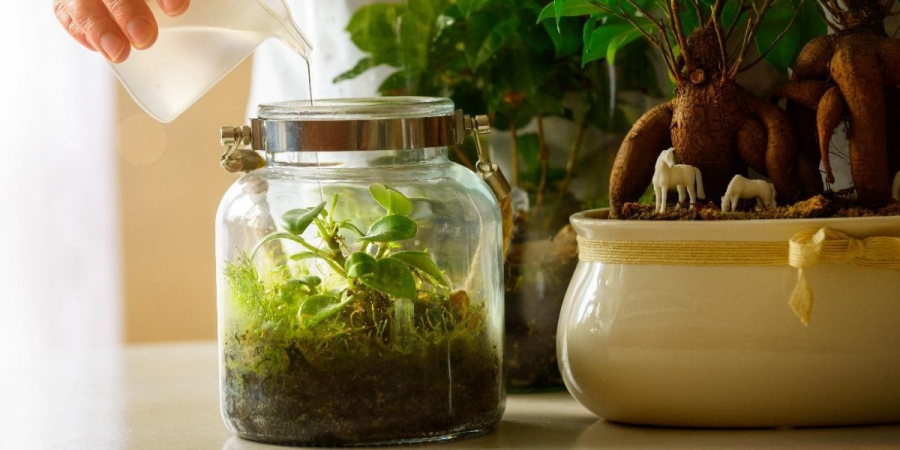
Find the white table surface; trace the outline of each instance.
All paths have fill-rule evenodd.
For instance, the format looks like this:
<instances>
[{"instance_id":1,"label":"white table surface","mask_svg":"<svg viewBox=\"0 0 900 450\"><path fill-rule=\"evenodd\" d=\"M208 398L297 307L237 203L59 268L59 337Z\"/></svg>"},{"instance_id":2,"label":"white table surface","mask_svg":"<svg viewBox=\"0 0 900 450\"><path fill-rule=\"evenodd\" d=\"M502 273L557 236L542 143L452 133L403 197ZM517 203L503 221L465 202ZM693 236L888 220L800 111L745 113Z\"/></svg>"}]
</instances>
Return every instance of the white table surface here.
<instances>
[{"instance_id":1,"label":"white table surface","mask_svg":"<svg viewBox=\"0 0 900 450\"><path fill-rule=\"evenodd\" d=\"M30 355L26 358L0 357L0 450L55 449L191 449L256 450L278 448L242 440L232 436L222 423L218 409L217 351L213 343L128 346L117 351ZM706 448L900 448L900 425L871 427L812 429L726 430L683 430L625 426L599 420L563 392L545 394L510 395L504 419L493 433L478 438L428 446L397 448L468 449L521 448L526 449Z\"/></svg>"}]
</instances>

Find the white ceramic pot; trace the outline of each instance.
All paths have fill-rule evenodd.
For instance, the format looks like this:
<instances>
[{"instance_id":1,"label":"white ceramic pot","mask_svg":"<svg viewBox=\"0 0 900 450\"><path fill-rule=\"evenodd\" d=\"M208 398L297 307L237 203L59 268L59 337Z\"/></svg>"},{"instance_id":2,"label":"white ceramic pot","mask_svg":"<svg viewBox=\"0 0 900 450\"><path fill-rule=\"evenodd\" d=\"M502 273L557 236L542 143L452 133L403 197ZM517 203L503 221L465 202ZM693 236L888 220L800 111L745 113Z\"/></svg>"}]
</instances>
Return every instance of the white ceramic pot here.
<instances>
[{"instance_id":1,"label":"white ceramic pot","mask_svg":"<svg viewBox=\"0 0 900 450\"><path fill-rule=\"evenodd\" d=\"M639 424L691 427L752 427L845 425L900 422L900 270L865 268L842 264L820 264L805 270L815 298L811 324L805 327L787 304L799 276L793 267L704 267L669 265L631 265L581 261L575 273L562 308L558 332L558 356L565 383L576 399L596 414L608 420ZM607 220L607 211L591 211L574 215L571 221L580 238L607 241L710 241L787 242L799 231L825 227L859 238L878 236L900 237L900 217L874 218L781 220L718 222L642 222Z\"/></svg>"}]
</instances>

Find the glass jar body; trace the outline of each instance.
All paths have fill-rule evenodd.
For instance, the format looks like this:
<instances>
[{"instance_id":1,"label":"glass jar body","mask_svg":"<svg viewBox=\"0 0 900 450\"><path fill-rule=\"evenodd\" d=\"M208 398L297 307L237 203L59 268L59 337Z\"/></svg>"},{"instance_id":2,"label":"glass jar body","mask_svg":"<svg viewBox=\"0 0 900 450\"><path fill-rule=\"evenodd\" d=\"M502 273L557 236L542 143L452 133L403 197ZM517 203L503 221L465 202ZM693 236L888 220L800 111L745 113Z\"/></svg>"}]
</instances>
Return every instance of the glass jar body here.
<instances>
[{"instance_id":1,"label":"glass jar body","mask_svg":"<svg viewBox=\"0 0 900 450\"><path fill-rule=\"evenodd\" d=\"M441 440L488 431L502 416L504 396L501 372L503 313L501 223L495 198L475 174L447 160L445 148L410 151L290 153L270 155L270 167L247 174L232 186L221 203L217 220L218 286L221 404L224 421L238 436L258 441L306 445L366 445ZM324 208L306 228L294 221L298 208ZM385 222L415 222L415 236L403 238ZM408 278L416 284L412 297L396 293ZM400 200L385 203L384 192L401 192ZM354 266L358 259L375 262Z\"/></svg>"}]
</instances>

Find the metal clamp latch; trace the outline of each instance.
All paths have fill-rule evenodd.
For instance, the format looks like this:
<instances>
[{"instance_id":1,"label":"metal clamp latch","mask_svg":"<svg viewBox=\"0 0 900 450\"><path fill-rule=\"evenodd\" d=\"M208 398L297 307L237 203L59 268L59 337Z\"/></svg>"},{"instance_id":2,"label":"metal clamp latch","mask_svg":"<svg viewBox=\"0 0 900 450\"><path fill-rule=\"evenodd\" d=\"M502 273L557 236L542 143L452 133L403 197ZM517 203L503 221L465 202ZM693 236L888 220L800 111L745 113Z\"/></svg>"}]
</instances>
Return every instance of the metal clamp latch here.
<instances>
[{"instance_id":1,"label":"metal clamp latch","mask_svg":"<svg viewBox=\"0 0 900 450\"><path fill-rule=\"evenodd\" d=\"M250 145L252 140L252 132L249 126L241 127L222 127L220 131L220 141L221 145L227 147L221 158L220 163L221 167L230 173L249 172L261 168L265 166L265 159L256 152L250 149L241 149L241 147L245 147Z\"/></svg>"},{"instance_id":2,"label":"metal clamp latch","mask_svg":"<svg viewBox=\"0 0 900 450\"><path fill-rule=\"evenodd\" d=\"M511 187L498 165L491 162L487 153L483 147L480 139L480 135L489 134L491 130L490 122L487 116L481 115L475 117L465 116L464 122L465 132L472 135L474 139L478 156L478 160L476 164L476 170L479 175L488 185L499 201L508 198L511 191Z\"/></svg>"}]
</instances>

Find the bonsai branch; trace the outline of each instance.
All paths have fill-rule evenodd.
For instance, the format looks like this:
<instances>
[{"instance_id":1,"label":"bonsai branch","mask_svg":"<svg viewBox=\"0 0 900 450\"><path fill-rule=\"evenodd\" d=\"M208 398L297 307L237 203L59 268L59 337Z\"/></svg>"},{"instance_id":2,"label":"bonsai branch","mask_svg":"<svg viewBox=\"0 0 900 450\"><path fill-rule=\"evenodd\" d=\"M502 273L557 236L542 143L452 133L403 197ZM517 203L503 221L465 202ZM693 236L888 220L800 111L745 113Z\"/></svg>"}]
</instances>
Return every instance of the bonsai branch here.
<instances>
[{"instance_id":1,"label":"bonsai branch","mask_svg":"<svg viewBox=\"0 0 900 450\"><path fill-rule=\"evenodd\" d=\"M734 63L728 73L727 78L731 81L735 80L742 67L743 61L753 42L758 32L760 26L764 17L773 4L774 0L766 0L759 10L754 6L755 17L751 18L748 22L748 26L743 39L738 53Z\"/></svg>"},{"instance_id":2,"label":"bonsai branch","mask_svg":"<svg viewBox=\"0 0 900 450\"><path fill-rule=\"evenodd\" d=\"M738 24L741 23L741 17L748 12L751 8L746 5L745 0L739 0L738 6L738 10L734 17L725 34L726 41L729 39L737 27Z\"/></svg>"},{"instance_id":3,"label":"bonsai branch","mask_svg":"<svg viewBox=\"0 0 900 450\"><path fill-rule=\"evenodd\" d=\"M728 55L726 49L726 39L720 24L719 19L725 3L721 0L717 0L712 8L712 12L710 20L714 27L719 47L720 57L720 70L724 73L727 63L727 59Z\"/></svg>"},{"instance_id":4,"label":"bonsai branch","mask_svg":"<svg viewBox=\"0 0 900 450\"><path fill-rule=\"evenodd\" d=\"M616 4L618 10L612 8L596 0L591 0L591 4L609 14L628 22L637 30L654 46L662 53L664 61L671 75L678 81L682 81L681 73L678 69L677 59L668 37L668 23L661 20L656 19L640 5L634 0L628 0L626 1L642 14L643 18L648 20L656 28L660 35L658 38L651 33L620 5Z\"/></svg>"},{"instance_id":5,"label":"bonsai branch","mask_svg":"<svg viewBox=\"0 0 900 450\"><path fill-rule=\"evenodd\" d=\"M737 72L740 73L750 69L765 59L768 55L786 35L793 26L800 13L805 0L801 0L791 19L785 28L767 48L755 59L749 63L741 67Z\"/></svg>"},{"instance_id":6,"label":"bonsai branch","mask_svg":"<svg viewBox=\"0 0 900 450\"><path fill-rule=\"evenodd\" d=\"M695 67L694 61L691 57L690 52L687 51L688 47L687 40L679 12L678 0L670 0L667 4L669 15L673 18L669 25L672 28L684 58L686 67L688 68L688 72L692 71Z\"/></svg>"},{"instance_id":7,"label":"bonsai branch","mask_svg":"<svg viewBox=\"0 0 900 450\"><path fill-rule=\"evenodd\" d=\"M830 15L826 13L825 8L821 2L817 2L816 6L816 10L822 20L826 23L829 28L835 32L839 32L843 29L832 20Z\"/></svg>"}]
</instances>

